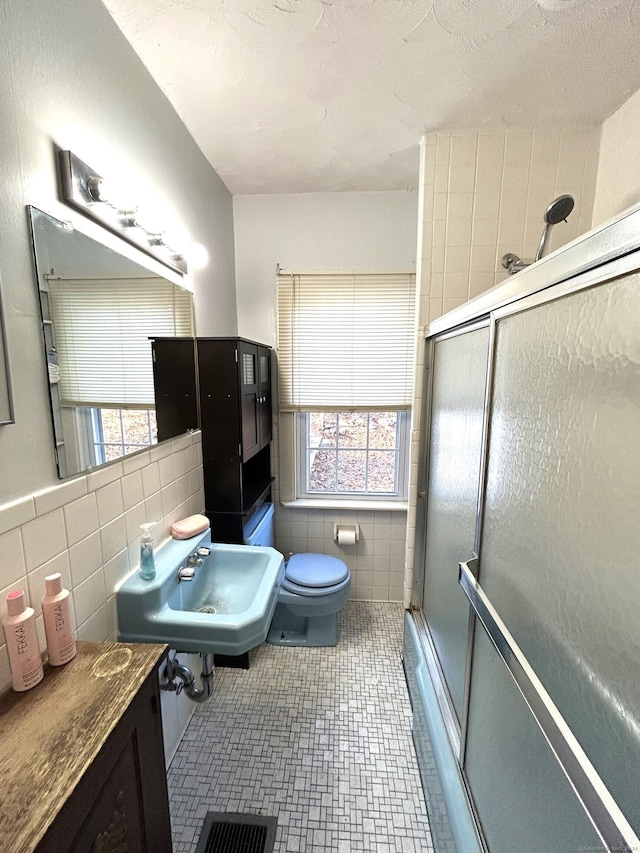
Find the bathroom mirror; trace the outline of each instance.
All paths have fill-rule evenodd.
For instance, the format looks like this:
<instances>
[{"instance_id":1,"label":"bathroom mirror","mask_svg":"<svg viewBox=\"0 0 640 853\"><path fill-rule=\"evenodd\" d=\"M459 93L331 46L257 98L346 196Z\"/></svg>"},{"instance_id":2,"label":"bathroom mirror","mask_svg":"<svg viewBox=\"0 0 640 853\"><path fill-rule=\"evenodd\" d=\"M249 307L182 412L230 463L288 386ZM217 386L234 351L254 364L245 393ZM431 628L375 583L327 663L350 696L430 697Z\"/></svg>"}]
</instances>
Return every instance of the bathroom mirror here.
<instances>
[{"instance_id":1,"label":"bathroom mirror","mask_svg":"<svg viewBox=\"0 0 640 853\"><path fill-rule=\"evenodd\" d=\"M151 337L193 337L193 294L34 207L28 208L41 310L43 338L43 370L47 372L57 465L60 478L68 477L108 463L157 443Z\"/></svg>"}]
</instances>

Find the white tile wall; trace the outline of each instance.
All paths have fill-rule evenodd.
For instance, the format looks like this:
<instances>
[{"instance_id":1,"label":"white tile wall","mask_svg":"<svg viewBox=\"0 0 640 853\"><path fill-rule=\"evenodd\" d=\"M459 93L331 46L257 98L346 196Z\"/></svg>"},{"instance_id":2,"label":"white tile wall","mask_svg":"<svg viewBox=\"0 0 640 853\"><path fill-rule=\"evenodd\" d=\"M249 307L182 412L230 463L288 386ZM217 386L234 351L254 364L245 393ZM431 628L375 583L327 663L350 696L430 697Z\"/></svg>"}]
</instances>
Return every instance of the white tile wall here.
<instances>
[{"instance_id":1,"label":"white tile wall","mask_svg":"<svg viewBox=\"0 0 640 853\"><path fill-rule=\"evenodd\" d=\"M407 514L405 510L392 511L324 509L308 509L284 507L280 505L278 483L278 428L277 421L274 425L274 439L272 443L272 472L275 476L274 495L275 519L275 547L287 557L292 553L312 552L328 554L341 558L348 566L352 576L351 600L403 601L404 556L406 539ZM359 524L360 540L353 546L339 547L334 540L334 523Z\"/></svg>"},{"instance_id":2,"label":"white tile wall","mask_svg":"<svg viewBox=\"0 0 640 853\"><path fill-rule=\"evenodd\" d=\"M503 280L507 274L500 264L501 256L510 250L524 258L534 257L544 224L543 214L549 203L560 194L571 193L577 203L568 221L552 229L551 251L590 229L595 189L600 133L600 125L584 127L552 128L489 128L431 133L423 140L422 226L419 236L420 273L420 323L424 325Z\"/></svg>"},{"instance_id":3,"label":"white tile wall","mask_svg":"<svg viewBox=\"0 0 640 853\"><path fill-rule=\"evenodd\" d=\"M581 127L542 128L503 127L437 132L426 135L421 142L421 154L417 281L419 305L418 332L411 454L411 482L413 486L409 499L404 600L409 605L413 583L416 507L417 464L421 429L422 393L424 379L423 346L424 329L428 323L502 281L508 275L499 262L503 254L511 251L523 258L533 258L544 226L543 214L550 201L563 193L573 194L576 204L567 222L553 227L550 252L591 229L601 131L600 124ZM640 99L636 109L640 116Z\"/></svg>"},{"instance_id":4,"label":"white tile wall","mask_svg":"<svg viewBox=\"0 0 640 853\"><path fill-rule=\"evenodd\" d=\"M201 438L198 432L159 445L149 450L42 492L0 506L0 619L6 614L5 597L13 589L24 589L30 605L36 610L41 647L45 648L40 602L44 592L44 576L59 571L71 593L79 639L98 641L117 639L117 630L114 591L126 576L138 567L139 525L146 521L158 521L153 533L157 548L169 537L171 524L180 518L202 511L204 506ZM0 647L0 691L11 684L3 635Z\"/></svg>"}]
</instances>

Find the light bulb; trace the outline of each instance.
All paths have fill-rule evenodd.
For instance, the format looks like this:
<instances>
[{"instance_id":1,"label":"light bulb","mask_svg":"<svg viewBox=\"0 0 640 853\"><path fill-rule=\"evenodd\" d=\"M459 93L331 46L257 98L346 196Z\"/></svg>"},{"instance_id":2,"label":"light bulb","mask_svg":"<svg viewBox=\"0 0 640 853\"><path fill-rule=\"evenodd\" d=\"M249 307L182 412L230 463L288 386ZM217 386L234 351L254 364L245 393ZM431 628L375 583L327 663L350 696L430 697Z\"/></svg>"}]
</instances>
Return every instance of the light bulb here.
<instances>
[{"instance_id":1,"label":"light bulb","mask_svg":"<svg viewBox=\"0 0 640 853\"><path fill-rule=\"evenodd\" d=\"M192 243L187 252L187 257L190 268L197 270L205 268L208 264L209 260L209 255L207 250L201 243Z\"/></svg>"},{"instance_id":2,"label":"light bulb","mask_svg":"<svg viewBox=\"0 0 640 853\"><path fill-rule=\"evenodd\" d=\"M89 194L94 201L96 201L108 203L110 199L109 187L107 182L102 178L98 176L93 176L87 180L87 189Z\"/></svg>"}]
</instances>

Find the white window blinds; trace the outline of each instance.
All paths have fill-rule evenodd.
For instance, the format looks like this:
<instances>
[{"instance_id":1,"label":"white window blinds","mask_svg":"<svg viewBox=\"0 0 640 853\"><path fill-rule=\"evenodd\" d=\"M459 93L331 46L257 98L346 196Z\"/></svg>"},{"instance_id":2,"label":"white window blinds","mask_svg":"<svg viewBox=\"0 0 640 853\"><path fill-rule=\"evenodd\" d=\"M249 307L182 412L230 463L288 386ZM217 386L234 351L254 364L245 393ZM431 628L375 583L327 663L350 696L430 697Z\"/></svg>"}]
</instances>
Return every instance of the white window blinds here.
<instances>
[{"instance_id":1,"label":"white window blinds","mask_svg":"<svg viewBox=\"0 0 640 853\"><path fill-rule=\"evenodd\" d=\"M415 327L415 275L407 273L382 274L304 273L283 273L278 274L278 348L280 408L284 411L343 410L390 410L407 409L411 407Z\"/></svg>"},{"instance_id":2,"label":"white window blinds","mask_svg":"<svg viewBox=\"0 0 640 853\"><path fill-rule=\"evenodd\" d=\"M192 293L160 278L106 279L64 279L48 277L54 340L58 356L60 376L59 384L62 406L79 406L130 408L151 408L155 405L150 337L193 336Z\"/></svg>"}]
</instances>

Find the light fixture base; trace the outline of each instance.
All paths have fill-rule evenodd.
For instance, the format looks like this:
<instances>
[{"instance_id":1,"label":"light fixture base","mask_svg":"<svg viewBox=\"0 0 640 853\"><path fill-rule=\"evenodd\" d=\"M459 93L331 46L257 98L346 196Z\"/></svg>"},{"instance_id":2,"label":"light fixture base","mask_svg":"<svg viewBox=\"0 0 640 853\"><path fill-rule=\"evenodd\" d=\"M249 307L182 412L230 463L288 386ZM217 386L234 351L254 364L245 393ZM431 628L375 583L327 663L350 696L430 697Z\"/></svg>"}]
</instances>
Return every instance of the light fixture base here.
<instances>
[{"instance_id":1,"label":"light fixture base","mask_svg":"<svg viewBox=\"0 0 640 853\"><path fill-rule=\"evenodd\" d=\"M171 269L183 275L187 272L186 260L176 248L165 244L156 230L153 234L137 224L131 217L131 211L122 211L108 199L99 198L103 178L69 150L60 150L59 156L62 196L67 204L93 219L120 237Z\"/></svg>"}]
</instances>

